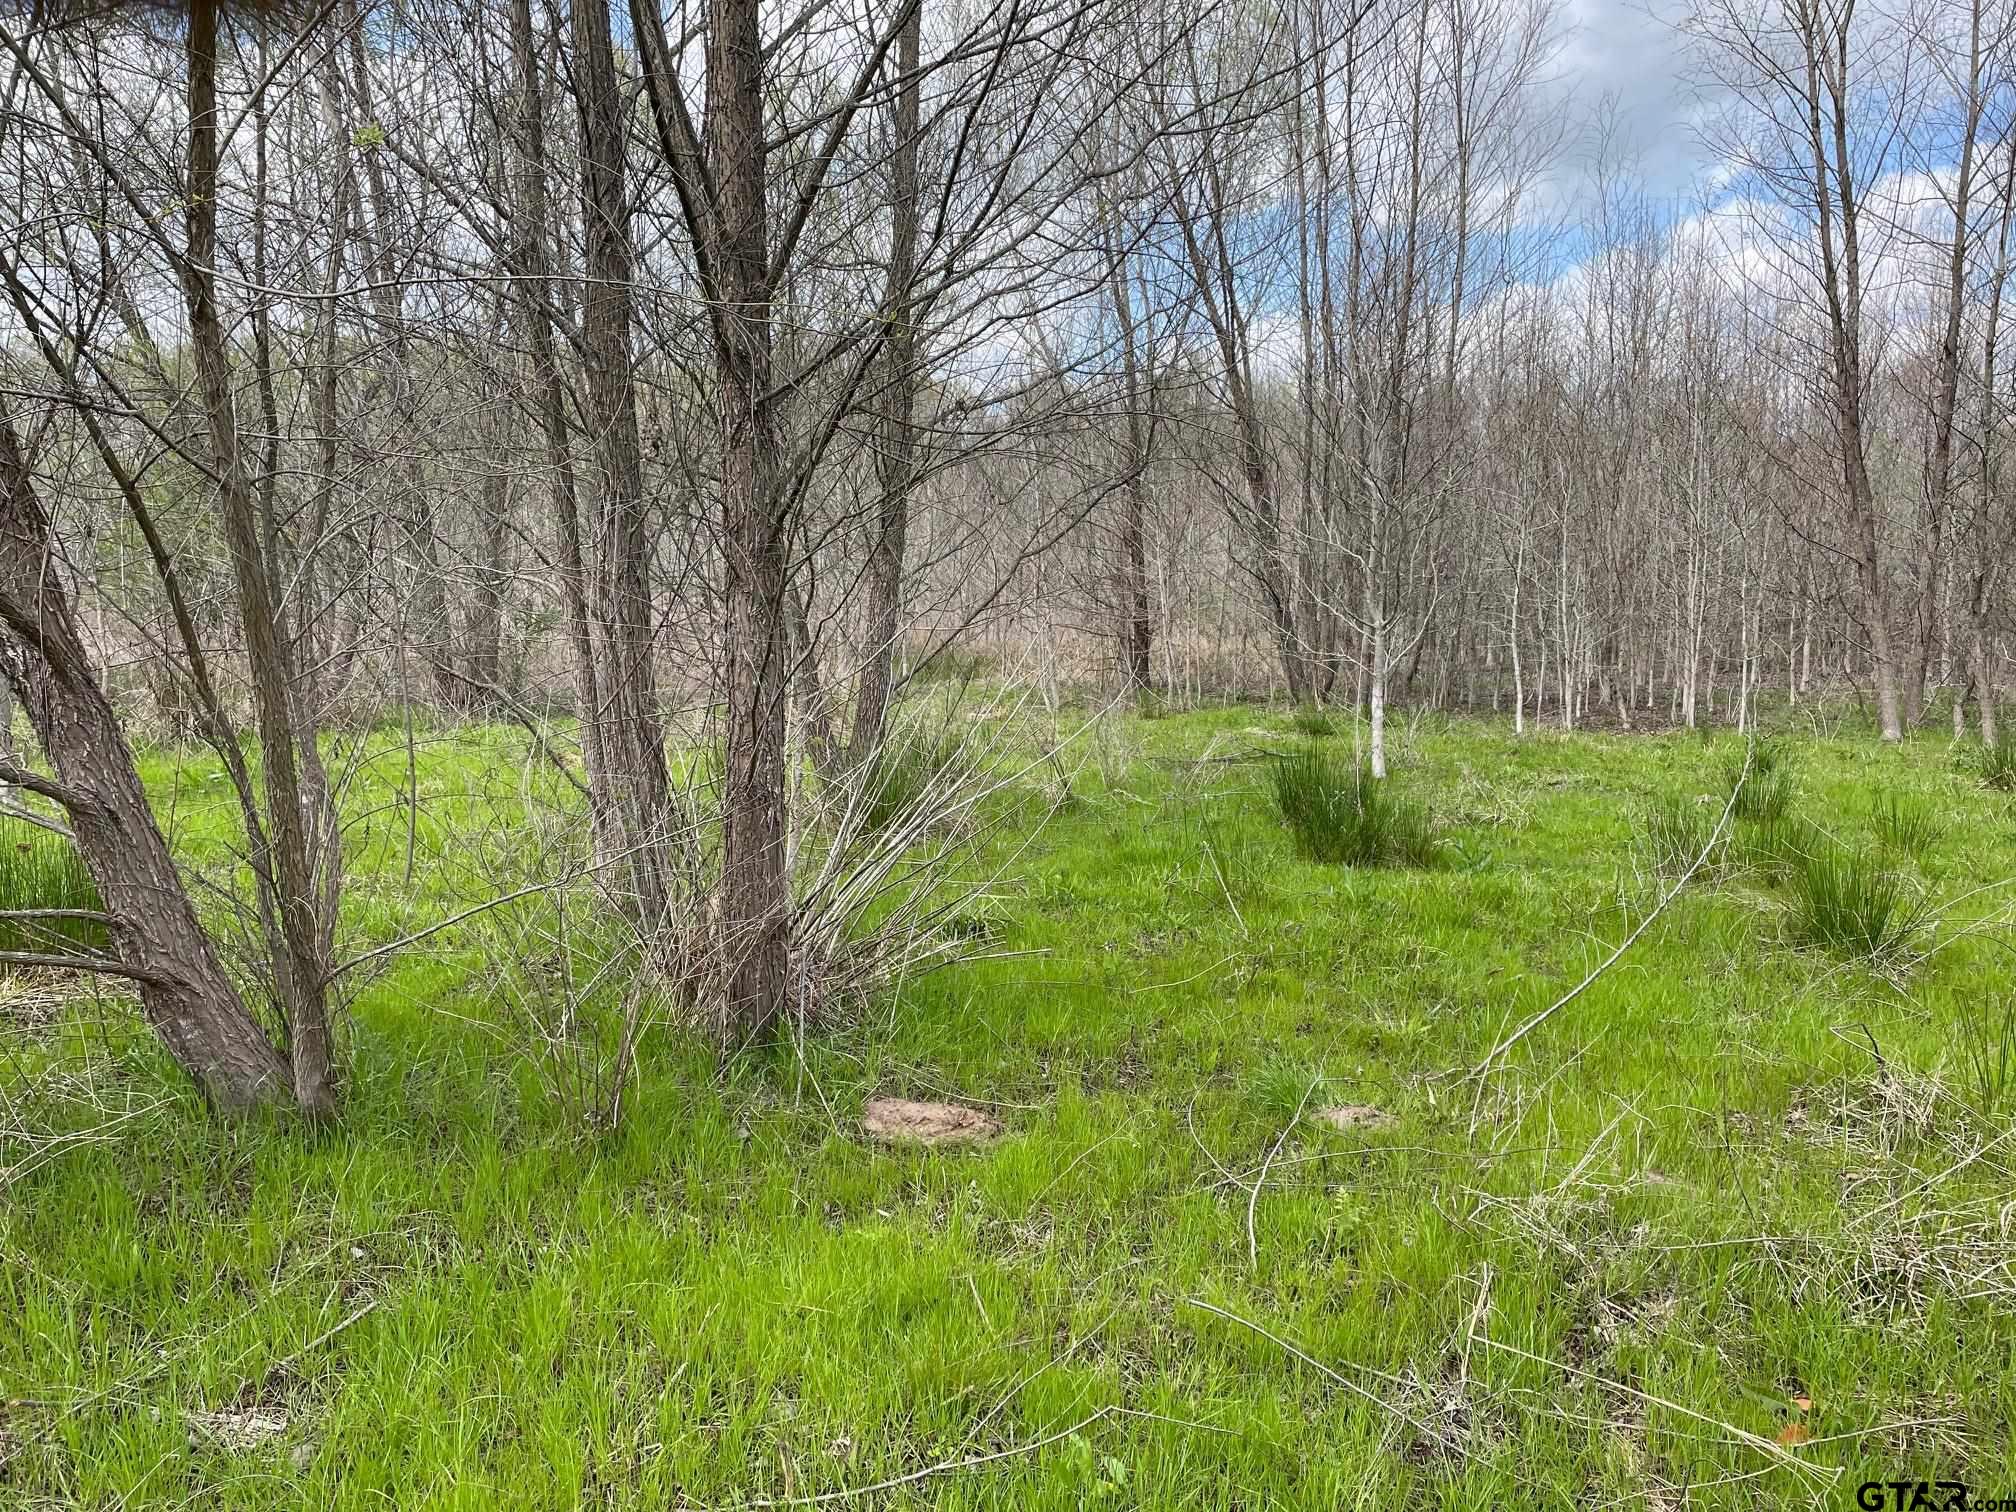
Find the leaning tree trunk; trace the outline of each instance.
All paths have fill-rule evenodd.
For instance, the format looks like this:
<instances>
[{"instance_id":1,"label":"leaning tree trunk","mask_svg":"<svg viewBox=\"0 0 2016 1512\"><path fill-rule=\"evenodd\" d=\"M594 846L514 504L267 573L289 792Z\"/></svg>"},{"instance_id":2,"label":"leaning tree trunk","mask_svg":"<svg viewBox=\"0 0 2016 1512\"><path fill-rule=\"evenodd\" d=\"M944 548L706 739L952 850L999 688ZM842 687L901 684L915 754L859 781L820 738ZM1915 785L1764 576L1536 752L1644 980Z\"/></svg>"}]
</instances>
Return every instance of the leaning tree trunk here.
<instances>
[{"instance_id":1,"label":"leaning tree trunk","mask_svg":"<svg viewBox=\"0 0 2016 1512\"><path fill-rule=\"evenodd\" d=\"M6 778L56 800L65 810L80 853L101 895L118 972L137 981L143 1013L170 1053L217 1107L230 1112L290 1100L289 1067L247 1010L205 934L146 799L122 730L97 681L77 628L73 605L52 559L50 528L12 423L0 416L0 673L21 702L55 771L54 781L17 769Z\"/></svg>"}]
</instances>

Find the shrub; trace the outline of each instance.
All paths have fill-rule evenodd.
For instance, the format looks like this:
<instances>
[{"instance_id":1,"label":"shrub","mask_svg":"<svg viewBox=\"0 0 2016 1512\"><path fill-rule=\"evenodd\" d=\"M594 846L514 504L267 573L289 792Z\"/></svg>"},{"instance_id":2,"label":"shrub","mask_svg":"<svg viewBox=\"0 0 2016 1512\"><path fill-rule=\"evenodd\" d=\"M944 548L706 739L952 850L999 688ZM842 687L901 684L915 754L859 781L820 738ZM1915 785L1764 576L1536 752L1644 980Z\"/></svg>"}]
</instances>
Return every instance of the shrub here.
<instances>
[{"instance_id":1,"label":"shrub","mask_svg":"<svg viewBox=\"0 0 2016 1512\"><path fill-rule=\"evenodd\" d=\"M1876 829L1883 845L1893 852L1920 859L1936 848L1945 835L1947 825L1926 802L1894 792L1875 794L1871 807Z\"/></svg>"},{"instance_id":2,"label":"shrub","mask_svg":"<svg viewBox=\"0 0 2016 1512\"><path fill-rule=\"evenodd\" d=\"M1426 808L1396 794L1389 781L1373 778L1368 764L1337 758L1313 747L1274 757L1272 775L1275 802L1303 857L1323 863L1359 866L1428 866L1436 859L1437 844Z\"/></svg>"},{"instance_id":3,"label":"shrub","mask_svg":"<svg viewBox=\"0 0 2016 1512\"><path fill-rule=\"evenodd\" d=\"M1815 846L1789 875L1794 932L1800 940L1850 956L1875 962L1891 960L1903 953L1928 922L1925 904L1910 894L1902 878L1882 865L1879 856L1830 841Z\"/></svg>"},{"instance_id":4,"label":"shrub","mask_svg":"<svg viewBox=\"0 0 2016 1512\"><path fill-rule=\"evenodd\" d=\"M0 910L51 909L98 911L104 908L99 893L75 847L60 836L37 831L34 839L0 844ZM84 949L103 949L107 942L104 926L92 920L60 918L30 919L0 918L0 950L63 954Z\"/></svg>"}]
</instances>

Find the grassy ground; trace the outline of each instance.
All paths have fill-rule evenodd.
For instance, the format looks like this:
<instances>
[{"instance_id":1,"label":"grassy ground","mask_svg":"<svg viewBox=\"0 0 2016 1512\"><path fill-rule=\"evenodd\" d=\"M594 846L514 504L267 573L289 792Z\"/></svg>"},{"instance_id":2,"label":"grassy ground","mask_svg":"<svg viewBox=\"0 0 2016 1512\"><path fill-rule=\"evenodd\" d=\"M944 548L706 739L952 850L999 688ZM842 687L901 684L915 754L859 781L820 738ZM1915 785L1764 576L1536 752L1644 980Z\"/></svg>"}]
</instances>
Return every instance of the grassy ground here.
<instances>
[{"instance_id":1,"label":"grassy ground","mask_svg":"<svg viewBox=\"0 0 2016 1512\"><path fill-rule=\"evenodd\" d=\"M559 1508L779 1505L947 1469L848 1505L983 1507L1849 1506L1861 1480L1926 1477L2016 1495L2015 1100L1970 1055L2016 990L1994 885L2016 875L2016 801L1984 790L1943 741L1802 735L1789 742L1799 810L1852 842L1877 843L1876 794L1914 795L1944 823L1920 859L1891 858L1940 907L1928 959L1879 971L1795 943L1783 892L1735 866L1681 897L1613 971L1523 1040L1483 1082L1464 1075L1517 1024L1579 981L1653 901L1633 839L1640 817L1675 796L1718 812L1734 738L1533 734L1433 722L1406 734L1400 783L1432 808L1447 843L1433 870L1356 870L1298 860L1252 752L1304 740L1284 713L1243 709L1109 722L1084 739L1072 799L1011 866L978 961L915 980L856 1026L729 1064L671 1035L653 1038L620 1135L592 1137L514 1051L492 936L457 928L368 981L355 1004L350 1112L333 1135L205 1122L121 1009L17 984L0 996L0 1084L12 1129L0 1145L1 1505ZM539 864L526 813L564 811L561 787L503 730L423 737L410 778L399 738L380 738L352 798L353 948L392 938ZM994 1108L1010 1132L979 1151L884 1150L854 1132L872 1093L963 1098ZM230 819L211 765L158 756L147 773L186 856L226 860ZM1340 1131L1306 1115L1342 1103L1391 1115Z\"/></svg>"}]
</instances>

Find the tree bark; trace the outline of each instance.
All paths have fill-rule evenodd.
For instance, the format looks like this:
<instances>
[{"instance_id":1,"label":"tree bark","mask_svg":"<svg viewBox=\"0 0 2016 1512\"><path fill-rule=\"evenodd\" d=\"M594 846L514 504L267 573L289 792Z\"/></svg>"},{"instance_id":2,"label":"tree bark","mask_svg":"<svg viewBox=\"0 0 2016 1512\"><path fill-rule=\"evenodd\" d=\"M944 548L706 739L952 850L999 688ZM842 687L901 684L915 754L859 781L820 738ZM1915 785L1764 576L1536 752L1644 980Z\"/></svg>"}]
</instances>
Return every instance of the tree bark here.
<instances>
[{"instance_id":1,"label":"tree bark","mask_svg":"<svg viewBox=\"0 0 2016 1512\"><path fill-rule=\"evenodd\" d=\"M288 1065L248 1012L203 929L150 808L125 737L90 664L52 548L52 533L12 422L0 415L0 671L24 707L56 774L54 783L11 769L8 780L42 791L63 806L83 860L100 892L115 956L138 985L142 1012L171 1055L218 1109L229 1112L287 1102L292 1091Z\"/></svg>"},{"instance_id":2,"label":"tree bark","mask_svg":"<svg viewBox=\"0 0 2016 1512\"><path fill-rule=\"evenodd\" d=\"M778 492L776 419L770 389L772 347L762 53L759 0L712 0L708 65L708 145L715 181L713 261L719 299L713 322L722 450L721 505L726 566L727 764L722 831L723 1026L730 1040L745 1041L763 1035L784 1009L788 969L790 895L785 843L785 711L789 670L787 522Z\"/></svg>"},{"instance_id":3,"label":"tree bark","mask_svg":"<svg viewBox=\"0 0 2016 1512\"><path fill-rule=\"evenodd\" d=\"M572 9L575 67L582 138L582 198L586 249L581 334L587 377L587 419L596 444L599 492L598 567L594 611L601 632L600 687L606 714L601 741L609 794L628 867L632 908L647 932L663 927L670 898L663 851L670 839L670 790L656 701L650 540L633 376L633 255L625 157L625 131L607 6L598 0L577 0Z\"/></svg>"}]
</instances>

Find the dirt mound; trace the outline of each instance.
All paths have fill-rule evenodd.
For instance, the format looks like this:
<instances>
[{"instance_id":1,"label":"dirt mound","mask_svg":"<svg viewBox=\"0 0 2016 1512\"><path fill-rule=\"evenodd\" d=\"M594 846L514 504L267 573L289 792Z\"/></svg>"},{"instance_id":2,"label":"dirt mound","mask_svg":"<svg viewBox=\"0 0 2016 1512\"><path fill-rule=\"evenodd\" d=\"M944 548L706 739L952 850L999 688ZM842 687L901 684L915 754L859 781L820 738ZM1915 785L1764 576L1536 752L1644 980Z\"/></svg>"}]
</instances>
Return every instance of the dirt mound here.
<instances>
[{"instance_id":1,"label":"dirt mound","mask_svg":"<svg viewBox=\"0 0 2016 1512\"><path fill-rule=\"evenodd\" d=\"M870 1137L883 1142L937 1144L982 1142L999 1136L1004 1130L999 1120L978 1110L951 1103L923 1102L892 1098L871 1099L864 1109L862 1128Z\"/></svg>"}]
</instances>

